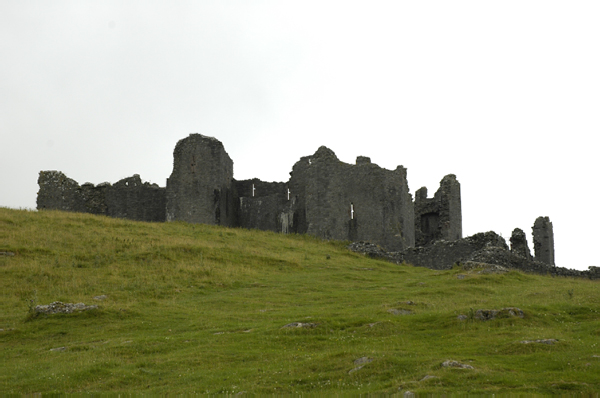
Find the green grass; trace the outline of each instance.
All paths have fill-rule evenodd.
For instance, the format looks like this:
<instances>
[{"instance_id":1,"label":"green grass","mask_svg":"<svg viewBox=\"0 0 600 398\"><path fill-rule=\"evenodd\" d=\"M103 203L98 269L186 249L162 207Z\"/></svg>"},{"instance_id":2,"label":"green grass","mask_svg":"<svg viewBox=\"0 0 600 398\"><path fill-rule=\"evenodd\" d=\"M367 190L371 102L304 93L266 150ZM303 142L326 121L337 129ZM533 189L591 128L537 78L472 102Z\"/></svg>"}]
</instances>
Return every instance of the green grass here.
<instances>
[{"instance_id":1,"label":"green grass","mask_svg":"<svg viewBox=\"0 0 600 398\"><path fill-rule=\"evenodd\" d=\"M395 393L408 390L421 393L546 394L590 393L600 391L600 282L510 272L502 275L487 275L461 270L439 271L378 261L347 251L343 242L326 242L310 237L179 223L142 223L83 214L48 211L36 212L0 208L0 251L14 252L16 256L0 256L0 392L9 393L141 392L156 393L327 393ZM34 316L28 311L33 304L48 304L55 301L100 305L99 309L70 315ZM520 307L526 318L458 321L457 315L480 309L497 309L510 306ZM474 370L442 368L441 363L449 358L474 366ZM281 328L290 322L307 322L319 324L311 329ZM521 344L521 340L558 339L557 345ZM374 359L355 372L354 360L364 356ZM390 309L413 310L413 315L392 315ZM97 295L106 295L104 302L92 299ZM427 375L437 377L421 381Z\"/></svg>"}]
</instances>

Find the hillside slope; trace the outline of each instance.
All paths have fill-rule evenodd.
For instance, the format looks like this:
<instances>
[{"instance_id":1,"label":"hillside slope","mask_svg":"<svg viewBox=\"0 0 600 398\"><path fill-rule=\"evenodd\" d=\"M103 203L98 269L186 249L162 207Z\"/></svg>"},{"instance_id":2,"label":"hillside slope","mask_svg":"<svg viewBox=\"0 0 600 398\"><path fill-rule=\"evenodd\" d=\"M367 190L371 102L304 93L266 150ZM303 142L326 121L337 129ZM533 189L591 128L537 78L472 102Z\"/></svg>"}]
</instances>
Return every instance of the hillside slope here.
<instances>
[{"instance_id":1,"label":"hillside slope","mask_svg":"<svg viewBox=\"0 0 600 398\"><path fill-rule=\"evenodd\" d=\"M348 251L343 242L325 242L309 237L181 223L142 223L85 214L23 211L0 208L0 343L3 359L0 363L0 391L5 393L66 392L247 393L429 392L438 393L591 392L600 390L600 294L598 281L541 276L513 272L497 274L459 268L440 271L376 261ZM57 315L35 314L33 307L57 301L99 306L93 310ZM491 320L478 320L478 309L500 309L515 306L524 312L523 318L507 316ZM465 368L441 366L448 360L473 367Z\"/></svg>"}]
</instances>

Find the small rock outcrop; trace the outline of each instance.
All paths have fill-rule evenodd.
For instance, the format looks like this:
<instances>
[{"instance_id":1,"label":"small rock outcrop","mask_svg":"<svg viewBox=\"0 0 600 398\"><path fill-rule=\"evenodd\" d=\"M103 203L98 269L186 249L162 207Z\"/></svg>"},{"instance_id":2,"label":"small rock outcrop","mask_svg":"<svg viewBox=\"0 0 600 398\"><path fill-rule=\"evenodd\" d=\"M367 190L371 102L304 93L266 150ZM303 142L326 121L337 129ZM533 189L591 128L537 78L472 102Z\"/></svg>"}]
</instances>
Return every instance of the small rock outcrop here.
<instances>
[{"instance_id":1,"label":"small rock outcrop","mask_svg":"<svg viewBox=\"0 0 600 398\"><path fill-rule=\"evenodd\" d=\"M447 360L440 365L443 367L455 368L466 369L474 369L474 367L470 365L461 363L457 361L453 360Z\"/></svg>"},{"instance_id":2,"label":"small rock outcrop","mask_svg":"<svg viewBox=\"0 0 600 398\"><path fill-rule=\"evenodd\" d=\"M412 315L413 313L412 311L403 309L389 309L388 312L394 315Z\"/></svg>"},{"instance_id":3,"label":"small rock outcrop","mask_svg":"<svg viewBox=\"0 0 600 398\"><path fill-rule=\"evenodd\" d=\"M356 365L360 365L372 362L373 360L373 358L367 357L362 357L355 360L354 359L354 364Z\"/></svg>"},{"instance_id":4,"label":"small rock outcrop","mask_svg":"<svg viewBox=\"0 0 600 398\"><path fill-rule=\"evenodd\" d=\"M536 343L541 344L552 345L559 341L556 339L540 339L536 340L525 340L520 342L523 344L529 344Z\"/></svg>"},{"instance_id":5,"label":"small rock outcrop","mask_svg":"<svg viewBox=\"0 0 600 398\"><path fill-rule=\"evenodd\" d=\"M516 307L509 307L498 310L490 309L480 309L475 312L474 318L484 321L496 319L501 318L515 318L513 317L523 318L524 314L522 310Z\"/></svg>"},{"instance_id":6,"label":"small rock outcrop","mask_svg":"<svg viewBox=\"0 0 600 398\"><path fill-rule=\"evenodd\" d=\"M287 324L282 327L283 328L314 328L318 326L318 324L314 323L308 323L296 322L292 322L294 323Z\"/></svg>"},{"instance_id":7,"label":"small rock outcrop","mask_svg":"<svg viewBox=\"0 0 600 398\"><path fill-rule=\"evenodd\" d=\"M86 305L83 303L65 303L57 301L47 305L38 305L34 307L34 313L39 314L45 314L49 315L54 314L67 314L89 310L96 309L99 307L96 305Z\"/></svg>"}]
</instances>

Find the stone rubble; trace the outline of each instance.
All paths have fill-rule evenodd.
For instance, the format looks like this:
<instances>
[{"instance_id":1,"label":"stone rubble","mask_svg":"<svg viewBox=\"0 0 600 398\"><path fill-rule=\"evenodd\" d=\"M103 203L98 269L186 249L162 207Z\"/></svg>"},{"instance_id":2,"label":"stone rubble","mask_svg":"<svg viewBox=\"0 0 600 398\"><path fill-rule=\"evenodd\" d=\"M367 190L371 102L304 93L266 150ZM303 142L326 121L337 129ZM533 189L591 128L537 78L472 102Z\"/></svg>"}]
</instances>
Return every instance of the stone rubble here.
<instances>
[{"instance_id":1,"label":"stone rubble","mask_svg":"<svg viewBox=\"0 0 600 398\"><path fill-rule=\"evenodd\" d=\"M481 268L483 273L502 273L514 270L545 275L569 277L579 277L591 279L600 279L600 267L590 266L588 270L582 271L555 266L516 254L510 251L504 239L493 231L489 231L453 241L437 241L424 247L414 247L398 252L389 252L374 243L361 241L352 243L346 247L351 251L363 254L371 258L384 260L397 264L410 264L437 270L448 270L457 265L462 265L464 271L470 271Z\"/></svg>"}]
</instances>

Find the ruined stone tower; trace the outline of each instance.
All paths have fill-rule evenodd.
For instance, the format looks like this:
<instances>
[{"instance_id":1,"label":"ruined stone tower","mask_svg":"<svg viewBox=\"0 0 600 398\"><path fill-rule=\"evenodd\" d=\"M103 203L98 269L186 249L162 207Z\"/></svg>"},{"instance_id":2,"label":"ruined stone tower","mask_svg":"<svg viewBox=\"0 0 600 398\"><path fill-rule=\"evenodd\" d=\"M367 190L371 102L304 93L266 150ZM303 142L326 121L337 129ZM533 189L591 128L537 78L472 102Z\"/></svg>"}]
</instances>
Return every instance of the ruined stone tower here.
<instances>
[{"instance_id":1,"label":"ruined stone tower","mask_svg":"<svg viewBox=\"0 0 600 398\"><path fill-rule=\"evenodd\" d=\"M427 188L423 187L418 190L415 194L414 210L415 220L415 242L417 246L424 246L432 242L439 240L453 241L462 238L462 220L461 203L460 184L457 180L455 175L449 174L444 177L440 183L440 187L433 198L427 198Z\"/></svg>"},{"instance_id":2,"label":"ruined stone tower","mask_svg":"<svg viewBox=\"0 0 600 398\"><path fill-rule=\"evenodd\" d=\"M235 205L235 196L232 190L233 172L233 162L225 150L221 142L214 138L196 134L190 134L187 138L180 140L175 147L173 169L171 176L167 179L166 196L166 217L167 221L179 220L194 223L214 224L228 226L235 226L236 222Z\"/></svg>"},{"instance_id":3,"label":"ruined stone tower","mask_svg":"<svg viewBox=\"0 0 600 398\"><path fill-rule=\"evenodd\" d=\"M548 217L537 217L532 228L533 232L533 240L534 244L535 260L550 265L555 265L554 256L554 247L553 226Z\"/></svg>"}]
</instances>

